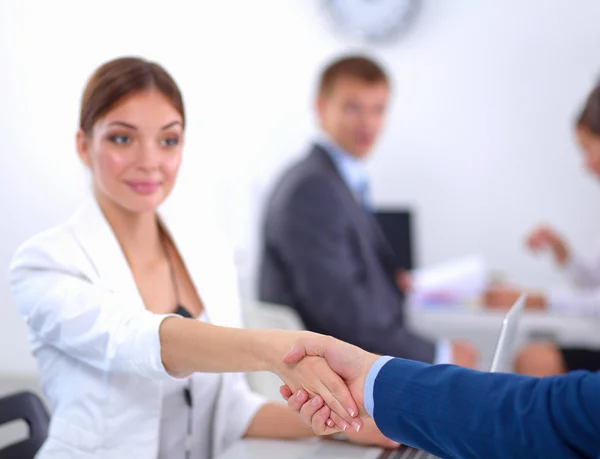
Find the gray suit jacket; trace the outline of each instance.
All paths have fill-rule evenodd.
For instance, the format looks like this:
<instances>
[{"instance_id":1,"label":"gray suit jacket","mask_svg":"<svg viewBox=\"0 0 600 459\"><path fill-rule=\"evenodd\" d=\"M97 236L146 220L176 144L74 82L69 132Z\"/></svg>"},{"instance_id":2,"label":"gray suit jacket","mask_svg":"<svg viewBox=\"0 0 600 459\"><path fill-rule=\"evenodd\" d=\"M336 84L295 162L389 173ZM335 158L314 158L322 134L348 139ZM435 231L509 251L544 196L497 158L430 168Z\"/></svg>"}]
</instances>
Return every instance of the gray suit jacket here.
<instances>
[{"instance_id":1,"label":"gray suit jacket","mask_svg":"<svg viewBox=\"0 0 600 459\"><path fill-rule=\"evenodd\" d=\"M263 242L259 284L259 298L264 301L290 306L296 310L309 330L334 336L371 352L429 362L434 360L436 344L413 333L404 326L403 296L396 283L394 258L390 248L374 217L361 207L343 180L329 155L322 147L315 145L309 155L287 171L275 187L267 206L263 230Z\"/></svg>"}]
</instances>

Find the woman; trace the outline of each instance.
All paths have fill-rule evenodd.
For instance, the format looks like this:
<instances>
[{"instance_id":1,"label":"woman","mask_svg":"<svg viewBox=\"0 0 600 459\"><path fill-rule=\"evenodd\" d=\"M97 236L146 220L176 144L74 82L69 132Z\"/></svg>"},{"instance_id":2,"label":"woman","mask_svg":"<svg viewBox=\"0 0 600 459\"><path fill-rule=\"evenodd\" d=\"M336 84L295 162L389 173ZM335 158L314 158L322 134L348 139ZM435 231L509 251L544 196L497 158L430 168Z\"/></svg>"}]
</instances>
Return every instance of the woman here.
<instances>
[{"instance_id":1,"label":"woman","mask_svg":"<svg viewBox=\"0 0 600 459\"><path fill-rule=\"evenodd\" d=\"M20 247L11 265L10 282L15 302L30 328L33 351L40 370L42 385L53 412L48 438L38 457L109 458L210 458L241 437L296 438L311 434L287 407L266 402L250 392L240 372L266 370L276 372L288 385L320 395L339 416L338 423L359 430L363 423L356 416L357 408L342 380L321 359L295 366L280 364L281 357L298 337L298 332L240 330L240 322L234 270L217 239L205 227L190 231L185 222L168 221L157 214L157 207L167 198L174 184L181 159L185 121L183 101L175 82L160 66L135 58L121 58L103 65L93 74L83 93L79 129L76 139L78 155L92 173L93 195L68 222L37 235ZM389 442L372 425L368 434L348 434L361 441Z\"/></svg>"},{"instance_id":2,"label":"woman","mask_svg":"<svg viewBox=\"0 0 600 459\"><path fill-rule=\"evenodd\" d=\"M574 254L562 237L552 228L541 226L532 232L527 238L526 243L529 249L535 252L550 252L556 264L572 282L573 288L546 292L529 292L527 308L591 317L600 317L600 254L590 260L585 260ZM516 371L534 376L546 376L560 374L579 369L594 371L600 370L600 350L593 350L582 348L559 348L551 343L537 343L523 349L516 358ZM600 180L600 84L598 84L588 97L584 107L576 123L576 136L584 155L585 168ZM522 291L511 286L502 285L491 288L487 293L485 300L490 307L508 307L513 303Z\"/></svg>"}]
</instances>

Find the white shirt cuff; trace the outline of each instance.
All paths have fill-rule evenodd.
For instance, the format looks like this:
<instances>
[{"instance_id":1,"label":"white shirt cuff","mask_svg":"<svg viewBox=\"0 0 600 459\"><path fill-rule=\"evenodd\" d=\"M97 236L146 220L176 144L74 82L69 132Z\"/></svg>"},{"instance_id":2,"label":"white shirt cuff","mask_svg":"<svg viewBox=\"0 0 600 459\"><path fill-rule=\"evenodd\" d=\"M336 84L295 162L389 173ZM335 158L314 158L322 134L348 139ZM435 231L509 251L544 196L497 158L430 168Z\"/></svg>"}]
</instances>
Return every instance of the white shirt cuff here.
<instances>
[{"instance_id":1,"label":"white shirt cuff","mask_svg":"<svg viewBox=\"0 0 600 459\"><path fill-rule=\"evenodd\" d=\"M131 358L131 366L124 369L128 371L134 370L142 376L156 379L183 378L189 376L185 374L171 374L167 372L162 361L161 344L159 330L163 320L172 317L180 318L180 316L172 314L154 314L149 312L140 315L135 332L136 336L132 343L130 352Z\"/></svg>"}]
</instances>

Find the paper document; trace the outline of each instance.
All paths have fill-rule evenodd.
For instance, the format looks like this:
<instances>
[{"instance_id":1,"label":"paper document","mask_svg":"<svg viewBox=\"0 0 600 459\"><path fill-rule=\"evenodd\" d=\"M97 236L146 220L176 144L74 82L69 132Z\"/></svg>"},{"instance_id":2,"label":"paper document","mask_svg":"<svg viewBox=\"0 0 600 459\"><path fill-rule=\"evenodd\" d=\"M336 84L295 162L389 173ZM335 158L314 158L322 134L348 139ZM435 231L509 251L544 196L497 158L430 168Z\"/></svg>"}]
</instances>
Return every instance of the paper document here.
<instances>
[{"instance_id":1,"label":"paper document","mask_svg":"<svg viewBox=\"0 0 600 459\"><path fill-rule=\"evenodd\" d=\"M451 304L465 304L480 296L485 290L489 279L489 270L482 256L472 255L453 261L425 268L418 269L412 272L412 281L410 297L411 302L418 304L438 303Z\"/></svg>"}]
</instances>

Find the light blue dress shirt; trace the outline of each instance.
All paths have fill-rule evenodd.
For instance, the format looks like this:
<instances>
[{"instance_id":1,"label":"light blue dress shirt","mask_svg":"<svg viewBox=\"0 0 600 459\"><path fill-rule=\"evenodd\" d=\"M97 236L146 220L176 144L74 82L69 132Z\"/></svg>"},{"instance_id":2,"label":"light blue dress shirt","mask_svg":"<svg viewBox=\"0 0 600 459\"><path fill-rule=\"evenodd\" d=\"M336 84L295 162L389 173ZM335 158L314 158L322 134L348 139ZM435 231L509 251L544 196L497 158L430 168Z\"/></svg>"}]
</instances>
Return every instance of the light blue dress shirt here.
<instances>
[{"instance_id":1,"label":"light blue dress shirt","mask_svg":"<svg viewBox=\"0 0 600 459\"><path fill-rule=\"evenodd\" d=\"M363 205L366 209L371 210L372 208L367 174L363 164L355 157L340 147L325 133L321 133L318 137L317 143L325 149L332 159L340 175L359 203Z\"/></svg>"},{"instance_id":2,"label":"light blue dress shirt","mask_svg":"<svg viewBox=\"0 0 600 459\"><path fill-rule=\"evenodd\" d=\"M373 209L369 190L367 173L365 168L361 161L346 151L338 145L326 133L322 132L318 136L316 142L325 149L332 159L340 175L359 203L369 211ZM437 342L434 363L441 364L452 363L452 354L451 345L448 340L441 340Z\"/></svg>"}]
</instances>

